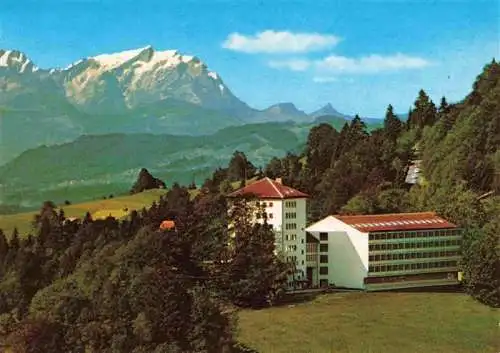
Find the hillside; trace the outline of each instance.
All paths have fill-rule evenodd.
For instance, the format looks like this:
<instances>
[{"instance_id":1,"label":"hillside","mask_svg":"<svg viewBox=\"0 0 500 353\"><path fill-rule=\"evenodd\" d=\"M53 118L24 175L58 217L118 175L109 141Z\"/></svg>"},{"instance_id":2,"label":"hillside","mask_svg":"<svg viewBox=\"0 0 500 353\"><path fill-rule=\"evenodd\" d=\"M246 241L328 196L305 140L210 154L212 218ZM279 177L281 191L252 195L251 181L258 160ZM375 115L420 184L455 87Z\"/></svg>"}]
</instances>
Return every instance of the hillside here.
<instances>
[{"instance_id":1,"label":"hillside","mask_svg":"<svg viewBox=\"0 0 500 353\"><path fill-rule=\"evenodd\" d=\"M67 205L61 204L58 209L63 209L66 216L69 217L83 218L88 211L94 219L103 219L110 215L118 219L122 218L134 210L140 210L145 207L149 208L153 202L158 201L160 197L166 194L167 190L150 190L137 194L97 200L76 204ZM38 211L32 212L26 212L8 215L0 215L0 228L9 236L16 227L23 238L32 231L32 222Z\"/></svg>"},{"instance_id":2,"label":"hillside","mask_svg":"<svg viewBox=\"0 0 500 353\"><path fill-rule=\"evenodd\" d=\"M230 127L221 130L211 135L201 136L185 136L142 134L118 134L83 136L70 143L54 146L45 146L23 152L18 158L0 167L0 203L8 205L20 205L24 207L38 207L41 202L48 199L61 203L65 200L76 202L94 199L112 193L116 195L127 191L140 169L146 167L169 185L176 181L186 185L194 179L200 183L213 172L215 168L226 165L235 149L244 152L255 165L264 165L273 157L282 157L288 152L301 152L312 124L298 124L288 123L267 123ZM339 130L346 120L338 118L332 118L328 121Z\"/></svg>"}]
</instances>

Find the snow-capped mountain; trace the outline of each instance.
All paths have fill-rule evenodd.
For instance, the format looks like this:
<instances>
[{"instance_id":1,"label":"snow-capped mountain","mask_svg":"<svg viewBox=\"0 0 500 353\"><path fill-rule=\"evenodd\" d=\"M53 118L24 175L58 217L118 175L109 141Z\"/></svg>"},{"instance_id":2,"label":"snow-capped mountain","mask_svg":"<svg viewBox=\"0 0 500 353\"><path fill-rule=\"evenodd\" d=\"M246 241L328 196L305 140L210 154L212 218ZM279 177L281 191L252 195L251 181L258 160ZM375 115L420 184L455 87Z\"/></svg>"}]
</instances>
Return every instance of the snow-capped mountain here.
<instances>
[{"instance_id":1,"label":"snow-capped mountain","mask_svg":"<svg viewBox=\"0 0 500 353\"><path fill-rule=\"evenodd\" d=\"M49 70L49 74L63 87L68 100L82 111L94 113L117 113L144 105L167 99L173 99L197 105L204 108L233 111L237 109L249 109L246 105L234 96L224 83L217 73L210 71L202 61L194 56L183 55L176 50L156 51L151 46L110 54L104 54L79 60L63 69L55 69Z\"/></svg>"},{"instance_id":2,"label":"snow-capped mountain","mask_svg":"<svg viewBox=\"0 0 500 353\"><path fill-rule=\"evenodd\" d=\"M0 70L4 69L4 70L8 69L19 73L34 72L38 70L38 69L27 56L23 53L19 51L13 50L6 50L0 49Z\"/></svg>"},{"instance_id":3,"label":"snow-capped mountain","mask_svg":"<svg viewBox=\"0 0 500 353\"><path fill-rule=\"evenodd\" d=\"M209 69L207 65L195 56L185 55L175 50L157 51L151 45L142 48L84 58L73 63L64 68L39 68L24 53L14 50L0 50L0 164L29 148L69 141L84 134L123 133L151 133L181 135L206 135L226 127L250 123L278 121L312 122L312 118L298 109L291 103L282 103L263 110L257 110L250 107L235 96L217 73Z\"/></svg>"}]
</instances>

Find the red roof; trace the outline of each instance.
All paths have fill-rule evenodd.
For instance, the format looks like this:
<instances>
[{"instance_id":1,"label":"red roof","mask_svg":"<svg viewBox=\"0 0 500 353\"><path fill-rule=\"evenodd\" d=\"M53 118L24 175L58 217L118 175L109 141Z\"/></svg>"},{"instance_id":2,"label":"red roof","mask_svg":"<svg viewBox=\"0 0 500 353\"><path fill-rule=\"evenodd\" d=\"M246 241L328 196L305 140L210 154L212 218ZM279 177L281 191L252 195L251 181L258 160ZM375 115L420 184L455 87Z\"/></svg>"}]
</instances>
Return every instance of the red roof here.
<instances>
[{"instance_id":1,"label":"red roof","mask_svg":"<svg viewBox=\"0 0 500 353\"><path fill-rule=\"evenodd\" d=\"M252 194L261 199L277 199L300 198L306 198L309 196L302 192L290 187L286 186L279 182L266 177L235 191L228 195L230 197L234 197Z\"/></svg>"},{"instance_id":2,"label":"red roof","mask_svg":"<svg viewBox=\"0 0 500 353\"><path fill-rule=\"evenodd\" d=\"M175 222L171 220L164 220L160 225L160 229L163 230L170 230L174 228L175 228Z\"/></svg>"},{"instance_id":3,"label":"red roof","mask_svg":"<svg viewBox=\"0 0 500 353\"><path fill-rule=\"evenodd\" d=\"M458 227L456 225L436 215L436 212L423 212L419 213L407 213L391 214L369 215L363 215L347 216L335 215L334 217L347 224L363 232L395 231L435 229L456 228Z\"/></svg>"}]
</instances>

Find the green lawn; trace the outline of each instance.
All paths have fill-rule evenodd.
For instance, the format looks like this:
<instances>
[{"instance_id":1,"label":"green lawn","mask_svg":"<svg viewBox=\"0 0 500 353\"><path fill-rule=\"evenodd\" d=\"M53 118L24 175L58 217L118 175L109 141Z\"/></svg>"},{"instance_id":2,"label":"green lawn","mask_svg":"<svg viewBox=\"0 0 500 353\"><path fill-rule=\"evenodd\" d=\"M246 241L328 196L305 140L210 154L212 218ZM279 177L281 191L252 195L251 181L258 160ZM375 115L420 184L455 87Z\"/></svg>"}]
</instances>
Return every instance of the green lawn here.
<instances>
[{"instance_id":1,"label":"green lawn","mask_svg":"<svg viewBox=\"0 0 500 353\"><path fill-rule=\"evenodd\" d=\"M104 200L98 200L77 204L65 206L61 206L64 210L66 217L83 217L88 210L95 218L104 218L111 214L113 217L124 217L127 213L123 210L126 208L130 211L149 207L154 201L158 201L160 197L166 193L166 190L149 190L138 194L113 198ZM4 215L0 215L0 227L4 232L9 237L14 228L17 227L21 235L27 235L31 230L31 222L37 212L27 212L18 214Z\"/></svg>"},{"instance_id":2,"label":"green lawn","mask_svg":"<svg viewBox=\"0 0 500 353\"><path fill-rule=\"evenodd\" d=\"M454 293L412 293L380 292L378 293L338 293L319 296L313 301L290 307L286 306L254 311L241 311L239 317L239 338L241 342L261 353L344 353L421 353L500 353L499 311L483 306L464 294Z\"/></svg>"}]
</instances>

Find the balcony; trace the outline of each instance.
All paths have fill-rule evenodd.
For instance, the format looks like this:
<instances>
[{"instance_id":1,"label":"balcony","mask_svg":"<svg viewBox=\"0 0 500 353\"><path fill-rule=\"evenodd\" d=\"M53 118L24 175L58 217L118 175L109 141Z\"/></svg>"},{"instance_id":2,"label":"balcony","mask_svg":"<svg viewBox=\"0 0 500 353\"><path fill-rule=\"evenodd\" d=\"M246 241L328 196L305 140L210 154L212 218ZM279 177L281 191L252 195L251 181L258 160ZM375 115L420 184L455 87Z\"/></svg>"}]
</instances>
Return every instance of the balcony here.
<instances>
[{"instance_id":1,"label":"balcony","mask_svg":"<svg viewBox=\"0 0 500 353\"><path fill-rule=\"evenodd\" d=\"M319 244L317 243L307 243L306 246L306 266L309 267L318 267L319 261Z\"/></svg>"}]
</instances>

